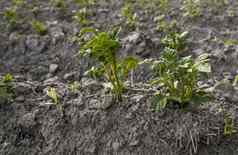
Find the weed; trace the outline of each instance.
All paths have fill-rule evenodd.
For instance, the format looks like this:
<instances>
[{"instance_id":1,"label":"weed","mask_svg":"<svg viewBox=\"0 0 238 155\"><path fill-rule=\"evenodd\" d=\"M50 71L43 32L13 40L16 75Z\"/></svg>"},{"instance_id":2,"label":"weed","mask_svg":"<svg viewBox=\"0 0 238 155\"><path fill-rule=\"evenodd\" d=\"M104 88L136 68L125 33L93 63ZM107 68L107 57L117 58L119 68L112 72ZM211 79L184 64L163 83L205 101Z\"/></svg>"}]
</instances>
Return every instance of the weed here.
<instances>
[{"instance_id":1,"label":"weed","mask_svg":"<svg viewBox=\"0 0 238 155\"><path fill-rule=\"evenodd\" d=\"M200 0L185 0L183 1L183 5L182 9L184 12L184 16L187 17L196 17L200 16L201 13Z\"/></svg>"},{"instance_id":2,"label":"weed","mask_svg":"<svg viewBox=\"0 0 238 155\"><path fill-rule=\"evenodd\" d=\"M117 30L110 32L97 32L96 30L87 28L88 29L83 29L83 31L81 31L81 35L88 32L92 32L94 34L92 38L85 43L82 47L81 52L82 55L88 54L90 57L95 59L100 63L98 67L93 67L88 73L92 74L95 76L99 76L104 75L105 79L111 84L112 91L115 96L116 100L122 101L122 95L124 88L123 80L131 69L135 68L137 61L135 58L131 57L127 57L123 59L117 59L116 55L118 48L119 50L120 44L117 37L119 31Z\"/></svg>"},{"instance_id":3,"label":"weed","mask_svg":"<svg viewBox=\"0 0 238 155\"><path fill-rule=\"evenodd\" d=\"M225 114L224 121L224 129L223 133L225 136L229 136L232 135L232 134L237 132L235 129L234 122L233 118L232 118L227 114Z\"/></svg>"},{"instance_id":4,"label":"weed","mask_svg":"<svg viewBox=\"0 0 238 155\"><path fill-rule=\"evenodd\" d=\"M136 27L136 23L137 17L136 13L133 12L133 9L132 4L128 3L126 3L121 10L121 14L123 18L124 17L126 21L126 23L130 28L134 29Z\"/></svg>"},{"instance_id":5,"label":"weed","mask_svg":"<svg viewBox=\"0 0 238 155\"><path fill-rule=\"evenodd\" d=\"M208 95L203 91L198 88L197 84L198 78L201 72L207 73L211 72L210 66L208 63L208 55L204 54L200 56L194 61L190 56L179 58L175 49L166 48L162 54L161 58L157 61L155 61L152 67L155 73L156 78L152 80L152 84L160 85L161 89L156 95L156 109L157 111L163 108L165 108L168 103L177 103L181 108L185 107L188 103L192 102L194 103L208 99Z\"/></svg>"},{"instance_id":6,"label":"weed","mask_svg":"<svg viewBox=\"0 0 238 155\"><path fill-rule=\"evenodd\" d=\"M5 102L9 101L12 98L13 94L13 79L12 75L8 74L6 74L0 81L0 101L3 102L1 101Z\"/></svg>"},{"instance_id":7,"label":"weed","mask_svg":"<svg viewBox=\"0 0 238 155\"><path fill-rule=\"evenodd\" d=\"M237 45L238 45L238 40L234 39L224 39L223 41L224 45L228 46Z\"/></svg>"},{"instance_id":8,"label":"weed","mask_svg":"<svg viewBox=\"0 0 238 155\"><path fill-rule=\"evenodd\" d=\"M59 102L59 96L55 88L49 87L47 90L47 96L50 97L53 102L54 106L55 104L56 106L59 110L61 112L63 112L63 108L61 104Z\"/></svg>"},{"instance_id":9,"label":"weed","mask_svg":"<svg viewBox=\"0 0 238 155\"><path fill-rule=\"evenodd\" d=\"M162 39L162 44L166 47L173 49L177 51L181 51L185 49L186 45L186 38L188 34L188 32L186 31L182 33L172 32L171 32Z\"/></svg>"},{"instance_id":10,"label":"weed","mask_svg":"<svg viewBox=\"0 0 238 155\"><path fill-rule=\"evenodd\" d=\"M73 82L68 85L69 92L70 91L72 93L77 93L80 88L80 83L76 81Z\"/></svg>"},{"instance_id":11,"label":"weed","mask_svg":"<svg viewBox=\"0 0 238 155\"><path fill-rule=\"evenodd\" d=\"M35 20L31 22L31 25L34 30L39 34L41 35L45 35L47 33L47 29L45 25L41 22L36 20Z\"/></svg>"},{"instance_id":12,"label":"weed","mask_svg":"<svg viewBox=\"0 0 238 155\"><path fill-rule=\"evenodd\" d=\"M74 0L76 4L82 7L87 7L95 4L95 0Z\"/></svg>"},{"instance_id":13,"label":"weed","mask_svg":"<svg viewBox=\"0 0 238 155\"><path fill-rule=\"evenodd\" d=\"M156 26L157 31L167 33L171 32L175 29L177 29L177 21L175 20L171 20L173 21L167 22L165 19L165 15L161 15L157 17L156 17L155 21L157 22L157 28Z\"/></svg>"},{"instance_id":14,"label":"weed","mask_svg":"<svg viewBox=\"0 0 238 155\"><path fill-rule=\"evenodd\" d=\"M66 7L65 1L63 0L51 0L50 3L51 5L57 8L62 8L62 9Z\"/></svg>"},{"instance_id":15,"label":"weed","mask_svg":"<svg viewBox=\"0 0 238 155\"><path fill-rule=\"evenodd\" d=\"M86 25L88 23L87 18L88 13L87 12L87 8L85 7L81 9L74 14L73 19L77 22L82 25Z\"/></svg>"},{"instance_id":16,"label":"weed","mask_svg":"<svg viewBox=\"0 0 238 155\"><path fill-rule=\"evenodd\" d=\"M4 17L7 22L8 22L9 26L13 26L16 25L17 21L17 16L16 9L14 8L9 8L5 10L3 14Z\"/></svg>"},{"instance_id":17,"label":"weed","mask_svg":"<svg viewBox=\"0 0 238 155\"><path fill-rule=\"evenodd\" d=\"M236 86L238 83L238 75L236 75L233 83L233 86Z\"/></svg>"}]
</instances>

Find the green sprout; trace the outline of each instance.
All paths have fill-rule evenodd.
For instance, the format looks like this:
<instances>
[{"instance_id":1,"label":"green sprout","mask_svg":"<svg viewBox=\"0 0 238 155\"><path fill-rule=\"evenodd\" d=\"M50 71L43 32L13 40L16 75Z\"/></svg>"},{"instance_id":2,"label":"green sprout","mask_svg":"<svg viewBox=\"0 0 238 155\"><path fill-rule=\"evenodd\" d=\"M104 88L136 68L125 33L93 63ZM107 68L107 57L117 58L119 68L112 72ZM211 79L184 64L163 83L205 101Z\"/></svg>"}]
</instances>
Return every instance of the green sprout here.
<instances>
[{"instance_id":1,"label":"green sprout","mask_svg":"<svg viewBox=\"0 0 238 155\"><path fill-rule=\"evenodd\" d=\"M197 17L201 15L201 11L200 0L185 0L183 1L183 5L182 9L184 12L184 16L186 17L190 17L194 18L192 17Z\"/></svg>"},{"instance_id":2,"label":"green sprout","mask_svg":"<svg viewBox=\"0 0 238 155\"><path fill-rule=\"evenodd\" d=\"M208 62L208 55L204 54L200 56L195 60L192 59L191 56L184 57L182 58L178 57L176 49L165 48L164 52L159 60L154 62L152 67L155 73L155 77L152 81L151 85L158 85L162 89L156 94L155 98L156 104L155 102L156 111L165 108L167 104L172 103L177 103L180 107L184 108L189 102L195 103L199 102L206 101L209 97L203 90L199 89L197 84L200 73L211 73L211 68Z\"/></svg>"},{"instance_id":3,"label":"green sprout","mask_svg":"<svg viewBox=\"0 0 238 155\"><path fill-rule=\"evenodd\" d=\"M235 119L233 119L227 114L225 114L224 121L224 129L223 133L225 136L229 136L232 135L232 134L237 132L235 129L234 120Z\"/></svg>"},{"instance_id":4,"label":"green sprout","mask_svg":"<svg viewBox=\"0 0 238 155\"><path fill-rule=\"evenodd\" d=\"M59 111L63 112L63 108L61 104L59 102L59 96L55 88L50 87L46 90L48 91L46 92L48 97L52 100L54 105L56 105L59 110Z\"/></svg>"},{"instance_id":5,"label":"green sprout","mask_svg":"<svg viewBox=\"0 0 238 155\"><path fill-rule=\"evenodd\" d=\"M87 9L86 7L85 7L81 9L74 14L73 19L77 22L82 25L84 25L88 24L87 17L88 16Z\"/></svg>"},{"instance_id":6,"label":"green sprout","mask_svg":"<svg viewBox=\"0 0 238 155\"><path fill-rule=\"evenodd\" d=\"M95 76L101 76L103 75L106 80L111 84L112 92L114 95L116 100L121 101L122 99L122 94L124 89L124 85L123 81L127 75L129 71L136 67L137 63L136 59L132 57L128 57L121 59L117 58L116 55L118 50L120 46L120 44L117 37L119 31L117 30L114 31L110 33L108 32L98 32L94 29L86 28L81 31L81 36L86 33L89 32L93 33L93 37L84 44L81 49L81 54L85 55L89 55L92 59L93 58L99 62L99 65L96 67L94 67L87 72L88 73Z\"/></svg>"},{"instance_id":7,"label":"green sprout","mask_svg":"<svg viewBox=\"0 0 238 155\"><path fill-rule=\"evenodd\" d=\"M7 102L12 98L13 94L13 78L11 74L8 74L4 75L2 79L0 81L0 101Z\"/></svg>"},{"instance_id":8,"label":"green sprout","mask_svg":"<svg viewBox=\"0 0 238 155\"><path fill-rule=\"evenodd\" d=\"M51 0L50 3L51 5L57 8L65 8L66 6L65 1L63 0Z\"/></svg>"},{"instance_id":9,"label":"green sprout","mask_svg":"<svg viewBox=\"0 0 238 155\"><path fill-rule=\"evenodd\" d=\"M11 26L12 26L16 25L17 21L18 16L17 18L17 16L16 9L12 8L9 8L5 10L3 14L3 15L5 19L9 24Z\"/></svg>"},{"instance_id":10,"label":"green sprout","mask_svg":"<svg viewBox=\"0 0 238 155\"><path fill-rule=\"evenodd\" d=\"M35 20L31 22L31 25L34 30L39 34L41 35L45 35L47 33L47 29L45 25L43 25L45 24L39 21Z\"/></svg>"},{"instance_id":11,"label":"green sprout","mask_svg":"<svg viewBox=\"0 0 238 155\"><path fill-rule=\"evenodd\" d=\"M69 91L73 93L77 93L80 88L80 83L76 81L73 82L68 85L68 87Z\"/></svg>"},{"instance_id":12,"label":"green sprout","mask_svg":"<svg viewBox=\"0 0 238 155\"><path fill-rule=\"evenodd\" d=\"M172 32L165 36L166 37L162 39L162 44L166 47L173 49L177 51L181 51L185 49L186 45L186 40L188 33L187 31L186 31L182 33Z\"/></svg>"},{"instance_id":13,"label":"green sprout","mask_svg":"<svg viewBox=\"0 0 238 155\"><path fill-rule=\"evenodd\" d=\"M136 22L137 18L136 13L133 13L133 8L131 4L130 3L126 3L122 9L121 8L121 13L122 17L124 17L126 21L126 23L129 27L134 29L136 25Z\"/></svg>"},{"instance_id":14,"label":"green sprout","mask_svg":"<svg viewBox=\"0 0 238 155\"><path fill-rule=\"evenodd\" d=\"M87 7L95 4L95 0L74 0L74 2L78 5L82 7Z\"/></svg>"},{"instance_id":15,"label":"green sprout","mask_svg":"<svg viewBox=\"0 0 238 155\"><path fill-rule=\"evenodd\" d=\"M172 31L177 28L177 22L176 20L168 21L165 20L165 15L159 15L161 16L157 16L155 19L155 20L157 23L157 25L156 30L160 32L169 33Z\"/></svg>"}]
</instances>

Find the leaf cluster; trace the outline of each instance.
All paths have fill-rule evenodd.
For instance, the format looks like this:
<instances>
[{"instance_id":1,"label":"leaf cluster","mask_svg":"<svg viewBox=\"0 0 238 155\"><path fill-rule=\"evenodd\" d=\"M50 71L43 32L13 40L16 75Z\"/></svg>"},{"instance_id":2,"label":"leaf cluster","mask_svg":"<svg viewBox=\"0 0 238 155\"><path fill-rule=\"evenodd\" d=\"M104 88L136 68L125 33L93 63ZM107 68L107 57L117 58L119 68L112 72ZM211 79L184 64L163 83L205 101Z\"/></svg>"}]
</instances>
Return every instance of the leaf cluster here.
<instances>
[{"instance_id":1,"label":"leaf cluster","mask_svg":"<svg viewBox=\"0 0 238 155\"><path fill-rule=\"evenodd\" d=\"M186 45L186 41L188 33L187 31L186 31L182 33L172 32L171 32L162 39L162 44L166 47L173 49L177 51L181 51L185 49Z\"/></svg>"},{"instance_id":2,"label":"leaf cluster","mask_svg":"<svg viewBox=\"0 0 238 155\"><path fill-rule=\"evenodd\" d=\"M203 91L198 88L197 84L198 78L201 74L199 73L208 73L212 71L208 62L208 55L204 54L200 56L194 61L190 56L180 58L177 54L177 50L169 48L165 48L159 60L154 62L152 67L154 71L156 79L155 77L152 81L152 85L158 85L161 89L156 95L156 110L161 110L159 109L165 108L168 103L178 103L180 107L185 107L189 102L193 102L204 101L208 96Z\"/></svg>"},{"instance_id":3,"label":"leaf cluster","mask_svg":"<svg viewBox=\"0 0 238 155\"><path fill-rule=\"evenodd\" d=\"M122 99L122 93L124 89L123 81L131 69L135 68L137 64L137 59L136 59L132 57L121 58L117 58L117 52L120 47L120 44L117 38L118 33L118 29L111 32L98 32L93 29L84 29L81 35L87 32L93 32L93 37L89 40L85 42L81 49L81 54L86 55L88 55L92 58L99 62L99 66L96 67L94 66L88 71L86 73L94 76L95 77L101 76L103 75L106 80L110 82L112 89L112 91L118 101Z\"/></svg>"},{"instance_id":4,"label":"leaf cluster","mask_svg":"<svg viewBox=\"0 0 238 155\"><path fill-rule=\"evenodd\" d=\"M7 102L8 101L12 98L13 94L13 78L10 74L6 74L0 81L0 100L4 102Z\"/></svg>"},{"instance_id":5,"label":"leaf cluster","mask_svg":"<svg viewBox=\"0 0 238 155\"><path fill-rule=\"evenodd\" d=\"M134 10L131 4L132 3L125 3L125 4L121 10L121 14L123 18L124 17L126 21L126 24L131 28L135 28L136 24L137 17L136 12L135 14L133 10Z\"/></svg>"},{"instance_id":6,"label":"leaf cluster","mask_svg":"<svg viewBox=\"0 0 238 155\"><path fill-rule=\"evenodd\" d=\"M47 33L47 29L45 25L43 25L45 24L41 22L36 20L33 20L31 23L32 28L39 34L41 35L45 35Z\"/></svg>"}]
</instances>

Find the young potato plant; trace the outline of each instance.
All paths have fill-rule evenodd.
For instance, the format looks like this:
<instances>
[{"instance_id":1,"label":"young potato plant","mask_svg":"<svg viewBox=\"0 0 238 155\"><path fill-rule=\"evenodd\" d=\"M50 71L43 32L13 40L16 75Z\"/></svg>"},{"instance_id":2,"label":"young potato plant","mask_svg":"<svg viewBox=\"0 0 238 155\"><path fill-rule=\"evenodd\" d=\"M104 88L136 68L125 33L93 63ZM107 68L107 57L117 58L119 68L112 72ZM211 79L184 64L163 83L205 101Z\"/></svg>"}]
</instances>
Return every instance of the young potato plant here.
<instances>
[{"instance_id":1,"label":"young potato plant","mask_svg":"<svg viewBox=\"0 0 238 155\"><path fill-rule=\"evenodd\" d=\"M98 76L102 76L109 82L111 86L111 90L114 95L114 97L117 101L121 101L122 99L122 94L124 89L124 85L123 81L126 77L128 75L129 71L136 67L137 63L137 59L130 57L122 58L118 58L116 54L120 46L120 44L117 37L119 31L115 30L111 32L98 32L94 29L86 28L81 31L81 36L86 33L89 32L93 33L93 34L92 38L84 43L81 49L81 54L86 55L88 55L92 58L99 62L99 63L97 67L95 66L90 69L87 73L92 75L96 77Z\"/></svg>"},{"instance_id":2,"label":"young potato plant","mask_svg":"<svg viewBox=\"0 0 238 155\"><path fill-rule=\"evenodd\" d=\"M155 22L157 22L156 30L160 32L167 33L171 32L175 29L177 29L177 22L176 20L168 21L165 20L165 15L159 15L161 16L157 16L155 19Z\"/></svg>"},{"instance_id":3,"label":"young potato plant","mask_svg":"<svg viewBox=\"0 0 238 155\"><path fill-rule=\"evenodd\" d=\"M36 20L33 20L31 23L31 25L35 32L36 32L41 35L45 35L47 33L47 29L45 25L43 25L45 24L41 22Z\"/></svg>"},{"instance_id":4,"label":"young potato plant","mask_svg":"<svg viewBox=\"0 0 238 155\"><path fill-rule=\"evenodd\" d=\"M133 10L133 7L131 3L125 3L125 4L121 10L121 14L122 16L126 21L126 25L130 26L128 27L135 30L137 17L136 13L133 12L134 8Z\"/></svg>"},{"instance_id":5,"label":"young potato plant","mask_svg":"<svg viewBox=\"0 0 238 155\"><path fill-rule=\"evenodd\" d=\"M165 108L167 104L173 103L177 104L182 108L186 107L190 103L198 103L204 101L209 98L209 95L199 88L197 84L199 76L203 73L211 73L211 68L208 62L208 55L204 54L200 56L195 60L192 59L191 56L183 57L182 58L178 57L176 50L168 48L166 47L159 60L154 62L152 67L154 71L156 79L155 77L152 81L152 85L158 85L161 89L156 95L155 99L156 103L155 107L156 111Z\"/></svg>"},{"instance_id":6,"label":"young potato plant","mask_svg":"<svg viewBox=\"0 0 238 155\"><path fill-rule=\"evenodd\" d=\"M182 33L172 32L171 32L162 39L162 44L166 47L173 49L179 52L185 49L186 45L186 41L188 33L187 31L186 31Z\"/></svg>"},{"instance_id":7,"label":"young potato plant","mask_svg":"<svg viewBox=\"0 0 238 155\"><path fill-rule=\"evenodd\" d=\"M13 78L10 74L6 74L0 81L0 103L8 102L12 97L13 93Z\"/></svg>"},{"instance_id":8,"label":"young potato plant","mask_svg":"<svg viewBox=\"0 0 238 155\"><path fill-rule=\"evenodd\" d=\"M184 12L184 16L186 17L190 17L192 18L197 17L201 15L201 5L200 7L201 3L200 0L184 0L183 3L182 9Z\"/></svg>"}]
</instances>

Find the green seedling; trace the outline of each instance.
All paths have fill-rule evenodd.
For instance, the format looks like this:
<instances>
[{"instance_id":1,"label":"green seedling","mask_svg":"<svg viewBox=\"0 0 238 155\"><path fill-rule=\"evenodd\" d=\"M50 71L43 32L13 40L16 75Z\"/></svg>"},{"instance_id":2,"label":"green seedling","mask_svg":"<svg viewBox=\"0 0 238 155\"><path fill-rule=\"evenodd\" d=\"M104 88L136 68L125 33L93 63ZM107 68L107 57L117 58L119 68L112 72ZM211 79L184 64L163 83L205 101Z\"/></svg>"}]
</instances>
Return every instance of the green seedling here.
<instances>
[{"instance_id":1,"label":"green seedling","mask_svg":"<svg viewBox=\"0 0 238 155\"><path fill-rule=\"evenodd\" d=\"M60 110L58 111L63 112L63 108L61 104L59 102L59 96L55 88L49 87L47 90L47 95L52 101L55 106L56 104L56 107Z\"/></svg>"},{"instance_id":2,"label":"green seedling","mask_svg":"<svg viewBox=\"0 0 238 155\"><path fill-rule=\"evenodd\" d=\"M78 5L82 7L87 7L95 4L95 0L74 0L74 2Z\"/></svg>"},{"instance_id":3,"label":"green seedling","mask_svg":"<svg viewBox=\"0 0 238 155\"><path fill-rule=\"evenodd\" d=\"M77 93L79 91L80 87L81 87L79 82L75 81L71 83L68 85L69 92L70 91L72 93Z\"/></svg>"},{"instance_id":4,"label":"green seedling","mask_svg":"<svg viewBox=\"0 0 238 155\"><path fill-rule=\"evenodd\" d=\"M51 5L57 8L62 8L62 9L66 7L65 1L63 0L51 0L50 3Z\"/></svg>"},{"instance_id":5,"label":"green seedling","mask_svg":"<svg viewBox=\"0 0 238 155\"><path fill-rule=\"evenodd\" d=\"M13 94L13 79L12 75L8 74L6 74L0 81L0 104L3 100L3 102L7 102L12 98Z\"/></svg>"},{"instance_id":6,"label":"green seedling","mask_svg":"<svg viewBox=\"0 0 238 155\"><path fill-rule=\"evenodd\" d=\"M230 136L238 131L235 130L234 120L229 116L230 115L225 114L224 121L224 129L223 134L226 136Z\"/></svg>"},{"instance_id":7,"label":"green seedling","mask_svg":"<svg viewBox=\"0 0 238 155\"><path fill-rule=\"evenodd\" d=\"M191 18L200 16L201 14L201 7L200 0L184 0L183 3L182 9L184 12L184 16L187 17L191 17Z\"/></svg>"},{"instance_id":8,"label":"green seedling","mask_svg":"<svg viewBox=\"0 0 238 155\"><path fill-rule=\"evenodd\" d=\"M186 45L186 41L188 33L187 31L186 31L182 33L172 32L171 32L162 39L162 44L166 47L173 49L179 52L185 49Z\"/></svg>"},{"instance_id":9,"label":"green seedling","mask_svg":"<svg viewBox=\"0 0 238 155\"><path fill-rule=\"evenodd\" d=\"M238 75L236 75L233 83L233 86L236 86L238 83Z\"/></svg>"},{"instance_id":10,"label":"green seedling","mask_svg":"<svg viewBox=\"0 0 238 155\"><path fill-rule=\"evenodd\" d=\"M129 27L134 29L136 27L136 23L137 17L136 13L133 12L134 9L133 8L131 4L130 3L126 3L122 9L121 10L121 14L124 19L125 17L126 23Z\"/></svg>"},{"instance_id":11,"label":"green seedling","mask_svg":"<svg viewBox=\"0 0 238 155\"><path fill-rule=\"evenodd\" d=\"M88 15L87 8L85 7L81 9L74 14L73 19L78 23L82 25L84 25L88 24L87 17Z\"/></svg>"},{"instance_id":12,"label":"green seedling","mask_svg":"<svg viewBox=\"0 0 238 155\"><path fill-rule=\"evenodd\" d=\"M117 52L120 46L120 44L117 37L119 31L117 30L116 30L112 32L97 32L97 31L93 29L87 28L88 29L83 29L81 32L81 36L86 33L89 32L93 33L93 35L91 39L85 42L81 49L81 54L85 55L89 55L92 58L99 62L98 66L91 69L87 72L95 76L103 76L111 85L111 90L114 95L116 100L121 101L122 99L122 94L124 89L124 85L123 81L126 77L129 71L136 67L137 61L135 58L131 57L122 58L120 59L116 57Z\"/></svg>"},{"instance_id":13,"label":"green seedling","mask_svg":"<svg viewBox=\"0 0 238 155\"><path fill-rule=\"evenodd\" d=\"M176 49L165 48L164 52L159 60L154 62L152 67L154 71L156 78L152 80L152 85L157 85L162 89L156 94L155 101L156 112L166 107L167 104L172 103L176 103L182 108L186 107L190 103L199 103L205 101L209 99L209 95L202 90L198 88L197 81L198 83L198 78L201 74L200 73L211 73L211 68L208 62L208 55L204 54L200 56L195 60L192 59L191 56L183 57L182 58L178 57Z\"/></svg>"},{"instance_id":14,"label":"green seedling","mask_svg":"<svg viewBox=\"0 0 238 155\"><path fill-rule=\"evenodd\" d=\"M167 33L171 32L175 29L177 29L177 21L175 20L170 21L170 22L165 20L165 15L161 15L157 17L156 17L155 21L157 22L157 28L156 26L157 31Z\"/></svg>"},{"instance_id":15,"label":"green seedling","mask_svg":"<svg viewBox=\"0 0 238 155\"><path fill-rule=\"evenodd\" d=\"M24 0L12 0L12 5L16 7L19 7L23 5L24 4Z\"/></svg>"},{"instance_id":16,"label":"green seedling","mask_svg":"<svg viewBox=\"0 0 238 155\"><path fill-rule=\"evenodd\" d=\"M9 8L5 10L3 14L4 17L7 22L8 22L10 26L12 26L16 25L17 21L17 17L18 19L17 15L16 10L15 8Z\"/></svg>"},{"instance_id":17,"label":"green seedling","mask_svg":"<svg viewBox=\"0 0 238 155\"><path fill-rule=\"evenodd\" d=\"M47 29L45 25L41 22L36 20L35 20L31 22L31 25L35 32L36 32L41 35L45 35L47 33Z\"/></svg>"}]
</instances>

